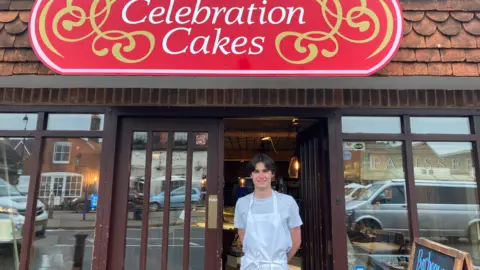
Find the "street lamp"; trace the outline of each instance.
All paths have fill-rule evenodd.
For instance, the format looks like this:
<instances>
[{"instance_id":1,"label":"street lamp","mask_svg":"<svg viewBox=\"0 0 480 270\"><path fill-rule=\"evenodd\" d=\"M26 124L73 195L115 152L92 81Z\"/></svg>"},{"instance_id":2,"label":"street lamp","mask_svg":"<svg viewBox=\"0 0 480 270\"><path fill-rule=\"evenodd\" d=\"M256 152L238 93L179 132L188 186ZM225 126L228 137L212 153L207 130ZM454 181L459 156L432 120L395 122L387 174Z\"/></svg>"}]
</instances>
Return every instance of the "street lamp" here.
<instances>
[{"instance_id":1,"label":"street lamp","mask_svg":"<svg viewBox=\"0 0 480 270\"><path fill-rule=\"evenodd\" d=\"M25 131L29 120L27 115L26 113L22 120L24 124L24 129Z\"/></svg>"}]
</instances>

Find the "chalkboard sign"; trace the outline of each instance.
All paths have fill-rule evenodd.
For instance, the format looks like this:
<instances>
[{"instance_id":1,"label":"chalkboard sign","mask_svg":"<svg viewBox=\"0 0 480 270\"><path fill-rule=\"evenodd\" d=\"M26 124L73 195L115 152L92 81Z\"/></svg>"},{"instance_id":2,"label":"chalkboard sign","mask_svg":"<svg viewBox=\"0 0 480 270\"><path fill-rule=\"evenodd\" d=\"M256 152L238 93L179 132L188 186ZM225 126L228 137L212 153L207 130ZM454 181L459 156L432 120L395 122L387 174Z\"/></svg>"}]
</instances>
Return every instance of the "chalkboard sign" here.
<instances>
[{"instance_id":1,"label":"chalkboard sign","mask_svg":"<svg viewBox=\"0 0 480 270\"><path fill-rule=\"evenodd\" d=\"M419 238L414 241L410 257L409 270L428 270L432 269L439 270L473 270L473 265L469 254L465 252L423 238Z\"/></svg>"}]
</instances>

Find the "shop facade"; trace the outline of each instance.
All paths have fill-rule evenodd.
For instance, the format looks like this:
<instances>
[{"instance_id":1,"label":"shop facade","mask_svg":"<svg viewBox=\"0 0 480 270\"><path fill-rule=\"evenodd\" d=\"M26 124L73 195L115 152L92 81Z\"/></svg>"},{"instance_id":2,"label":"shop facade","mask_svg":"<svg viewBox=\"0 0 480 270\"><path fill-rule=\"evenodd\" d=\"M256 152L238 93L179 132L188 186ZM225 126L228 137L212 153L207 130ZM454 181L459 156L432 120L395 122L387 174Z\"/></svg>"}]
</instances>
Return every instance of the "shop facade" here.
<instances>
[{"instance_id":1,"label":"shop facade","mask_svg":"<svg viewBox=\"0 0 480 270\"><path fill-rule=\"evenodd\" d=\"M226 161L247 159L253 152L233 147L232 137L248 137L246 129L238 133L229 129L231 121L267 119L273 123L279 118L310 122L308 126L294 134L294 150L285 154L299 159L298 200L304 224L302 230L301 269L352 269L356 266L383 267L388 263L404 266L413 238L424 237L469 252L476 265L480 265L478 187L480 159L480 5L477 1L421 2L402 1L403 35L400 47L389 64L368 77L238 77L57 75L36 58L28 34L32 1L8 1L0 6L2 60L0 64L0 97L1 177L5 187L0 191L9 201L3 206L2 228L9 228L0 240L7 244L1 250L2 264L21 269L40 269L49 267L95 269L220 269L227 263L224 259L235 239L225 242L229 213L224 208L226 197ZM172 190L170 196L162 195L163 190ZM263 137L270 137L266 132L256 130ZM268 150L274 159L276 150Z\"/></svg>"}]
</instances>

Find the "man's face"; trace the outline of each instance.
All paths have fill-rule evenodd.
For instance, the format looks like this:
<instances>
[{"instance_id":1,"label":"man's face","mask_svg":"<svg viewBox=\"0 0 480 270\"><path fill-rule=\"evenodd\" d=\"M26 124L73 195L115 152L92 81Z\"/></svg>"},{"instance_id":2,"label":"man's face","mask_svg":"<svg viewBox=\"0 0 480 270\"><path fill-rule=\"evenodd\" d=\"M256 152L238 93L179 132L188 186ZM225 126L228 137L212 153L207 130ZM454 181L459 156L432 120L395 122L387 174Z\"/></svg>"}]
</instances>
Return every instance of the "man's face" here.
<instances>
[{"instance_id":1,"label":"man's face","mask_svg":"<svg viewBox=\"0 0 480 270\"><path fill-rule=\"evenodd\" d=\"M255 170L252 172L251 177L252 177L255 188L259 190L264 190L270 188L271 188L271 183L273 176L272 172L266 168L265 167L264 163L261 162L256 164Z\"/></svg>"}]
</instances>

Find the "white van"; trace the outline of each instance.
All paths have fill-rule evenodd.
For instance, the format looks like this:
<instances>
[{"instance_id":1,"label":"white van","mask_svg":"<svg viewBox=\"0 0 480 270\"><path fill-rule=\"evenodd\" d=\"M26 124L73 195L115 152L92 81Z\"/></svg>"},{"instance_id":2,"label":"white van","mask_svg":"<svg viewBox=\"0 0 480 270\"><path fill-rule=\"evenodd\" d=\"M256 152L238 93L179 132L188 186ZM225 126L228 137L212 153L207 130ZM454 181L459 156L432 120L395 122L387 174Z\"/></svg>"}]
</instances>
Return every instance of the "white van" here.
<instances>
[{"instance_id":1,"label":"white van","mask_svg":"<svg viewBox=\"0 0 480 270\"><path fill-rule=\"evenodd\" d=\"M480 211L477 201L477 182L468 181L416 180L415 185L415 190L420 231L422 236L429 237L444 237L453 239L466 238L475 242L480 242ZM402 178L392 180L374 182L358 199L346 202L347 227L350 231L365 228L377 229L402 233L405 237L409 236L409 226L405 182Z\"/></svg>"},{"instance_id":2,"label":"white van","mask_svg":"<svg viewBox=\"0 0 480 270\"><path fill-rule=\"evenodd\" d=\"M0 243L11 243L15 240L20 243L23 237L23 228L25 219L27 200L27 196L20 192L13 186L4 180L0 178ZM37 201L35 232L40 235L44 234L46 230L48 219L48 215L44 208L44 204L39 201Z\"/></svg>"}]
</instances>

